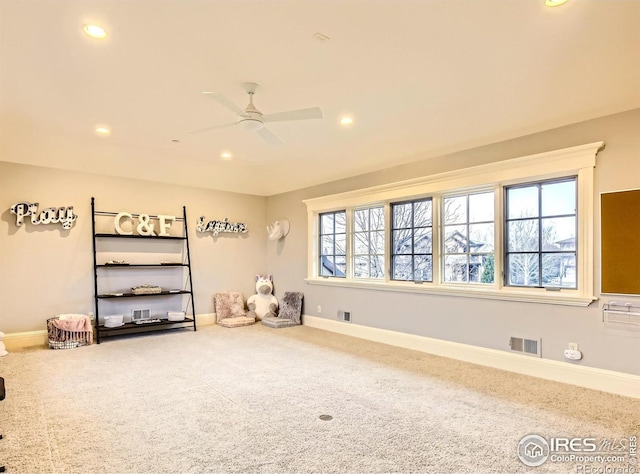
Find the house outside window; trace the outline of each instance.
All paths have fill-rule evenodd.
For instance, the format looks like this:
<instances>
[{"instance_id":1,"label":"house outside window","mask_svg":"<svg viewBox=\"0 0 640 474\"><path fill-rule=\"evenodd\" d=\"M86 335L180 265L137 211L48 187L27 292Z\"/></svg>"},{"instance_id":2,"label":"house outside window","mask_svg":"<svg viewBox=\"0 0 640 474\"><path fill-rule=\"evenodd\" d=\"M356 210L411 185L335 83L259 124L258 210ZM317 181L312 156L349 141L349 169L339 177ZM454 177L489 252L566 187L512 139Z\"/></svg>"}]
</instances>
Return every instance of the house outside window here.
<instances>
[{"instance_id":1,"label":"house outside window","mask_svg":"<svg viewBox=\"0 0 640 474\"><path fill-rule=\"evenodd\" d=\"M445 197L442 206L443 234L443 282L450 282L494 284L494 191L487 192Z\"/></svg>"},{"instance_id":2,"label":"house outside window","mask_svg":"<svg viewBox=\"0 0 640 474\"><path fill-rule=\"evenodd\" d=\"M327 277L338 277L342 278L346 277L346 210L323 213L319 214L320 241L319 262L320 276Z\"/></svg>"}]
</instances>

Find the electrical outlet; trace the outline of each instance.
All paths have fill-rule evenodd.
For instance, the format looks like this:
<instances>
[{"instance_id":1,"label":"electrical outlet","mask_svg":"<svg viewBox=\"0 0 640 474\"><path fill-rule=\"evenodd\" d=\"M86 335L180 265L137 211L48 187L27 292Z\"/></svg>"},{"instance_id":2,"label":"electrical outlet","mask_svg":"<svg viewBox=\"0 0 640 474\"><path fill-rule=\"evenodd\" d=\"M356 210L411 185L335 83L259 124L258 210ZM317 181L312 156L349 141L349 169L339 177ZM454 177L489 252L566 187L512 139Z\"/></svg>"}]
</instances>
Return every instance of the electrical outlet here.
<instances>
[{"instance_id":1,"label":"electrical outlet","mask_svg":"<svg viewBox=\"0 0 640 474\"><path fill-rule=\"evenodd\" d=\"M568 349L574 351L578 351L579 349L579 344L577 343L569 343L568 345Z\"/></svg>"},{"instance_id":2,"label":"electrical outlet","mask_svg":"<svg viewBox=\"0 0 640 474\"><path fill-rule=\"evenodd\" d=\"M343 320L346 322L351 322L351 312L349 311L344 311L343 316Z\"/></svg>"},{"instance_id":3,"label":"electrical outlet","mask_svg":"<svg viewBox=\"0 0 640 474\"><path fill-rule=\"evenodd\" d=\"M322 308L321 305L318 305L317 308L317 312L320 313L322 312Z\"/></svg>"}]
</instances>

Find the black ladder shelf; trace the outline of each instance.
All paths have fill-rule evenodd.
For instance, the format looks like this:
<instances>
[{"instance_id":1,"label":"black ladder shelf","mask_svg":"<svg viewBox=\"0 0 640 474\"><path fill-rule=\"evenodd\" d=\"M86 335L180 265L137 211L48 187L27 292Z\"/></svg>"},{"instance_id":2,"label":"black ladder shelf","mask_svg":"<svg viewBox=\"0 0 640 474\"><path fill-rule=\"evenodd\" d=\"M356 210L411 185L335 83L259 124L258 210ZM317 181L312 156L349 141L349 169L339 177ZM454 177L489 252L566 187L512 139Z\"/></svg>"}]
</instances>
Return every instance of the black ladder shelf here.
<instances>
[{"instance_id":1,"label":"black ladder shelf","mask_svg":"<svg viewBox=\"0 0 640 474\"><path fill-rule=\"evenodd\" d=\"M182 217L176 217L174 221L183 223L181 235L160 236L156 235L124 235L113 233L96 232L96 217L116 217L119 213L95 210L95 197L91 197L93 247L94 285L94 296L96 343L100 343L103 337L192 327L195 332L197 330L195 312L186 210L184 205ZM100 305L106 300L124 299L122 301L135 301L139 298L180 298L187 299L184 309L185 317L182 321L170 321L163 314L151 316L152 320L161 320L152 322L132 322L126 316L123 325L116 327L106 327L100 324ZM169 269L181 268L183 276L186 269L187 278L181 289L162 289L161 293L135 294L129 291L115 292L100 292L100 273L109 269L141 271L148 270L159 270L160 268ZM125 263L97 263L101 253L99 241L121 242L124 246L127 241L147 242L151 245L160 241L182 241L181 252L181 262ZM131 213L132 218L137 218L141 215ZM149 218L158 218L153 215Z\"/></svg>"}]
</instances>

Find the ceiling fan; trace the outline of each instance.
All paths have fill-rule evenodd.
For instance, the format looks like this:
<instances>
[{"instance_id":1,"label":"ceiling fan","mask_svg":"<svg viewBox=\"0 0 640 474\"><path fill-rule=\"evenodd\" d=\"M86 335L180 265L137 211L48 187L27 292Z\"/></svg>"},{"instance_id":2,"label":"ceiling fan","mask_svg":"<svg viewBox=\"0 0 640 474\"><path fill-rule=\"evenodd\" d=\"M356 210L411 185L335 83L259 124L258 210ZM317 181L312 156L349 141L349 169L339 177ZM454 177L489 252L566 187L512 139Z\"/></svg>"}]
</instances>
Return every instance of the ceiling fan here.
<instances>
[{"instance_id":1,"label":"ceiling fan","mask_svg":"<svg viewBox=\"0 0 640 474\"><path fill-rule=\"evenodd\" d=\"M249 82L241 84L249 96L249 103L243 110L221 93L209 92L203 92L221 105L238 115L237 121L209 127L193 131L192 133L203 132L236 125L240 125L244 129L250 131L255 132L267 142L276 144L285 142L282 139L265 127L265 123L281 121L288 121L314 119L319 119L323 117L321 109L317 107L279 112L265 115L256 108L253 103L253 96L258 87L258 84Z\"/></svg>"}]
</instances>

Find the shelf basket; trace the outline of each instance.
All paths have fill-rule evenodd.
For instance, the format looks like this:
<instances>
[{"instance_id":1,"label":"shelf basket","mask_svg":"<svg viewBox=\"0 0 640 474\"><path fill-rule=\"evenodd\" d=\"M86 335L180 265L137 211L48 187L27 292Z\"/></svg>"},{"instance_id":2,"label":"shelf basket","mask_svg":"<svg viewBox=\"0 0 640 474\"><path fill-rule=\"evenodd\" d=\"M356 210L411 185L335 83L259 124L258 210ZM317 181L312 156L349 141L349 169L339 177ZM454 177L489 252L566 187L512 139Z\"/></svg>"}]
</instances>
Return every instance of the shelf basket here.
<instances>
[{"instance_id":1,"label":"shelf basket","mask_svg":"<svg viewBox=\"0 0 640 474\"><path fill-rule=\"evenodd\" d=\"M80 331L76 332L62 330L54 325L53 321L60 319L57 316L52 318L47 319L48 344L50 349L70 349L91 344L93 340L93 333L91 332Z\"/></svg>"},{"instance_id":2,"label":"shelf basket","mask_svg":"<svg viewBox=\"0 0 640 474\"><path fill-rule=\"evenodd\" d=\"M155 286L148 286L144 285L146 286L134 287L132 289L132 293L135 295L158 294L160 294L162 291L161 287Z\"/></svg>"}]
</instances>

